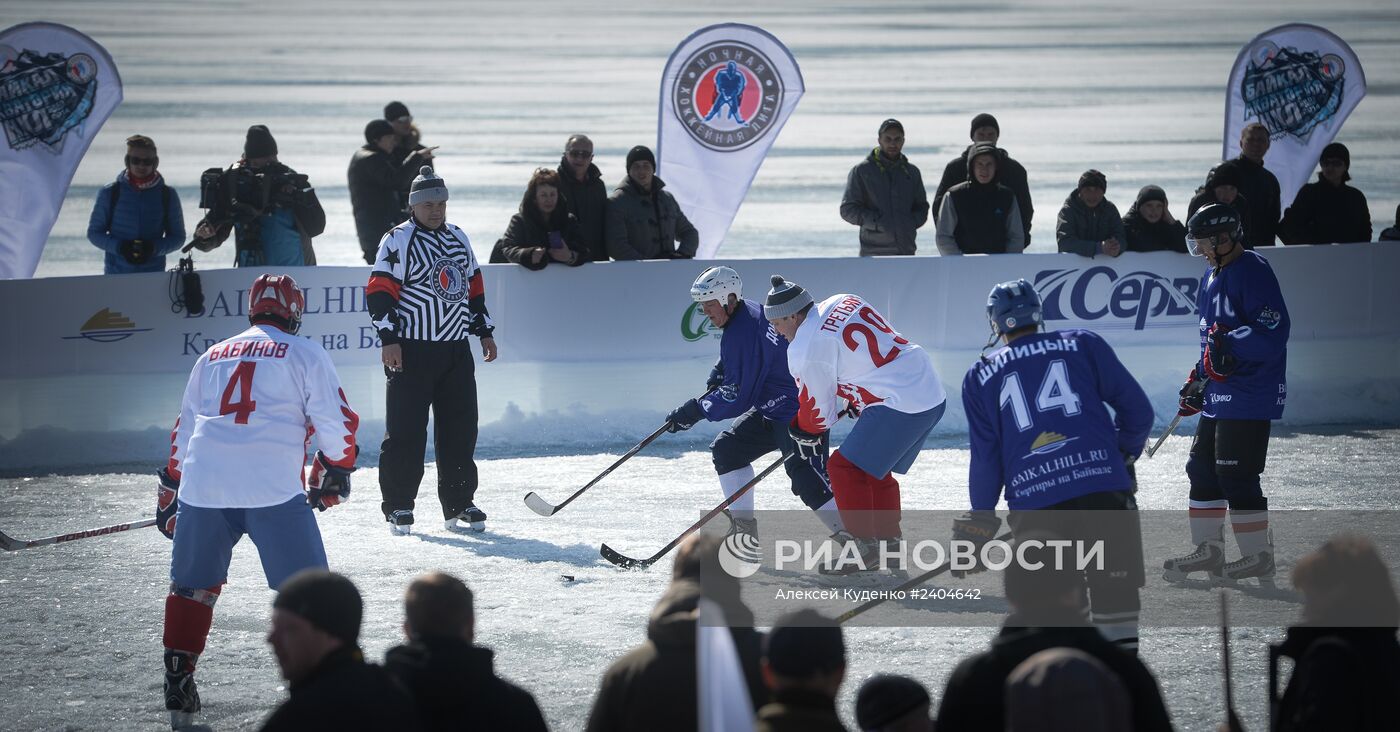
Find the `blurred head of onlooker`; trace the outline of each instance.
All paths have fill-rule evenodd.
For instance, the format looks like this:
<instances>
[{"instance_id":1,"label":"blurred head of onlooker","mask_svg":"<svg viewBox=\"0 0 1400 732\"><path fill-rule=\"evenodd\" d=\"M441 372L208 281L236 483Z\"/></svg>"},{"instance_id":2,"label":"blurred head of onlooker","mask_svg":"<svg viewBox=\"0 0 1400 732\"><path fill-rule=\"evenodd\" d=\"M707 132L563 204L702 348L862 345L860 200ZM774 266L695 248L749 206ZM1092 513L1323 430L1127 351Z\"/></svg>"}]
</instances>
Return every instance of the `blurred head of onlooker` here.
<instances>
[{"instance_id":1,"label":"blurred head of onlooker","mask_svg":"<svg viewBox=\"0 0 1400 732\"><path fill-rule=\"evenodd\" d=\"M1006 730L1010 732L1119 732L1133 729L1128 692L1119 678L1099 660L1084 652L1070 648L1053 648L1036 653L1017 665L1007 678L1005 686Z\"/></svg>"},{"instance_id":2,"label":"blurred head of onlooker","mask_svg":"<svg viewBox=\"0 0 1400 732\"><path fill-rule=\"evenodd\" d=\"M1319 158L1320 173L1319 180L1325 181L1334 186L1339 186L1352 179L1349 174L1350 158L1349 150L1343 143L1333 142L1325 146Z\"/></svg>"},{"instance_id":3,"label":"blurred head of onlooker","mask_svg":"<svg viewBox=\"0 0 1400 732\"><path fill-rule=\"evenodd\" d=\"M738 599L738 581L722 569L718 558L723 539L711 534L694 534L685 540L674 559L671 583L651 611L645 641L616 660L604 673L587 722L587 729L634 731L672 729L694 729L698 728L697 627L701 598L715 600L722 608L740 660L752 704L757 708L769 699L759 667L762 636L752 628L753 615Z\"/></svg>"},{"instance_id":4,"label":"blurred head of onlooker","mask_svg":"<svg viewBox=\"0 0 1400 732\"><path fill-rule=\"evenodd\" d=\"M1141 188L1134 203L1123 216L1126 251L1173 251L1186 253L1185 236L1185 226L1174 218L1170 212L1165 191L1157 185L1148 185Z\"/></svg>"},{"instance_id":5,"label":"blurred head of onlooker","mask_svg":"<svg viewBox=\"0 0 1400 732\"><path fill-rule=\"evenodd\" d=\"M566 165L576 180L583 181L589 177L590 170L593 166L594 144L586 135L580 134L571 135L566 141L561 164Z\"/></svg>"},{"instance_id":6,"label":"blurred head of onlooker","mask_svg":"<svg viewBox=\"0 0 1400 732\"><path fill-rule=\"evenodd\" d=\"M123 170L114 181L99 190L89 222L88 237L90 242L105 252L104 272L108 274L164 271L165 255L177 249L184 241L185 232L179 199L174 189L167 186L157 171L159 160L154 140L142 134L127 137Z\"/></svg>"},{"instance_id":7,"label":"blurred head of onlooker","mask_svg":"<svg viewBox=\"0 0 1400 732\"><path fill-rule=\"evenodd\" d=\"M280 588L274 601L271 628L266 640L272 646L283 677L294 684L304 680L329 654L346 647L357 647L362 615L362 601L358 590L350 580L341 575L323 570L304 570L285 582Z\"/></svg>"},{"instance_id":8,"label":"blurred head of onlooker","mask_svg":"<svg viewBox=\"0 0 1400 732\"><path fill-rule=\"evenodd\" d=\"M385 656L385 669L411 694L428 729L449 729L463 726L465 719L470 719L471 727L485 729L543 731L546 723L531 693L496 675L492 650L474 645L476 623L473 593L460 579L442 572L435 572L415 578L408 587L404 602L405 618L403 628L408 643L390 649ZM470 713L464 712L462 698L463 693L470 693L472 700Z\"/></svg>"},{"instance_id":9,"label":"blurred head of onlooker","mask_svg":"<svg viewBox=\"0 0 1400 732\"><path fill-rule=\"evenodd\" d=\"M970 136L973 143L989 143L994 145L998 142L1000 133L999 125L995 117L988 113L980 113L972 119Z\"/></svg>"},{"instance_id":10,"label":"blurred head of onlooker","mask_svg":"<svg viewBox=\"0 0 1400 732\"><path fill-rule=\"evenodd\" d=\"M1324 729L1369 730L1400 730L1400 710L1395 703L1395 691L1400 688L1400 645L1395 634L1400 622L1400 607L1391 573L1371 540L1351 534L1332 538L1315 551L1301 558L1292 570L1292 583L1303 595L1302 623L1288 628L1286 639L1277 648L1280 655L1294 660L1294 670L1279 702L1274 729L1283 732Z\"/></svg>"},{"instance_id":11,"label":"blurred head of onlooker","mask_svg":"<svg viewBox=\"0 0 1400 732\"><path fill-rule=\"evenodd\" d=\"M412 116L408 108L403 102L393 101L386 105L383 111L384 119L391 123L394 133L399 137L402 144L412 145L418 143L420 134L418 128L414 125Z\"/></svg>"},{"instance_id":12,"label":"blurred head of onlooker","mask_svg":"<svg viewBox=\"0 0 1400 732\"><path fill-rule=\"evenodd\" d=\"M1105 175L1095 169L1089 169L1080 176L1077 187L1080 198L1088 208L1092 209L1097 207L1104 200L1107 184Z\"/></svg>"},{"instance_id":13,"label":"blurred head of onlooker","mask_svg":"<svg viewBox=\"0 0 1400 732\"><path fill-rule=\"evenodd\" d=\"M367 144L387 154L392 152L397 142L398 136L391 123L382 119L370 121L366 126L364 134Z\"/></svg>"},{"instance_id":14,"label":"blurred head of onlooker","mask_svg":"<svg viewBox=\"0 0 1400 732\"><path fill-rule=\"evenodd\" d=\"M899 161L902 157L902 149L905 143L905 131L901 123L896 119L891 118L883 121L878 130L877 141L881 154L888 161Z\"/></svg>"},{"instance_id":15,"label":"blurred head of onlooker","mask_svg":"<svg viewBox=\"0 0 1400 732\"><path fill-rule=\"evenodd\" d=\"M934 726L930 715L931 699L925 687L914 679L905 676L886 674L879 674L866 680L861 686L857 694L855 706L855 716L861 732L933 732Z\"/></svg>"},{"instance_id":16,"label":"blurred head of onlooker","mask_svg":"<svg viewBox=\"0 0 1400 732\"><path fill-rule=\"evenodd\" d=\"M773 701L759 709L755 728L760 732L784 730L843 729L835 708L835 700L845 676L846 666L845 646L840 626L811 608L780 615L763 643L763 678L772 692Z\"/></svg>"},{"instance_id":17,"label":"blurred head of onlooker","mask_svg":"<svg viewBox=\"0 0 1400 732\"><path fill-rule=\"evenodd\" d=\"M560 177L557 171L546 168L538 168L533 173L528 183L520 208L521 212L533 217L541 223L559 228L568 217L567 207L562 205L560 190Z\"/></svg>"},{"instance_id":18,"label":"blurred head of onlooker","mask_svg":"<svg viewBox=\"0 0 1400 732\"><path fill-rule=\"evenodd\" d=\"M1263 123L1254 122L1244 126L1241 132L1240 145L1242 156L1258 164L1262 164L1266 154L1271 145L1271 140L1269 130Z\"/></svg>"},{"instance_id":19,"label":"blurred head of onlooker","mask_svg":"<svg viewBox=\"0 0 1400 732\"><path fill-rule=\"evenodd\" d=\"M1241 181L1240 172L1236 164L1230 161L1220 163L1210 172L1206 185L1211 191L1216 202L1239 207L1235 204L1239 196L1239 189Z\"/></svg>"},{"instance_id":20,"label":"blurred head of onlooker","mask_svg":"<svg viewBox=\"0 0 1400 732\"><path fill-rule=\"evenodd\" d=\"M323 569L304 569L282 584L274 601L271 628L266 640L271 644L289 690L289 698L268 717L261 729L267 731L315 729L418 729L418 713L411 697L382 667L366 663L358 646L363 606L360 593L348 578Z\"/></svg>"},{"instance_id":21,"label":"blurred head of onlooker","mask_svg":"<svg viewBox=\"0 0 1400 732\"><path fill-rule=\"evenodd\" d=\"M656 160L652 151L645 146L636 145L626 155L625 162L628 178L644 191L650 191L656 168Z\"/></svg>"}]
</instances>

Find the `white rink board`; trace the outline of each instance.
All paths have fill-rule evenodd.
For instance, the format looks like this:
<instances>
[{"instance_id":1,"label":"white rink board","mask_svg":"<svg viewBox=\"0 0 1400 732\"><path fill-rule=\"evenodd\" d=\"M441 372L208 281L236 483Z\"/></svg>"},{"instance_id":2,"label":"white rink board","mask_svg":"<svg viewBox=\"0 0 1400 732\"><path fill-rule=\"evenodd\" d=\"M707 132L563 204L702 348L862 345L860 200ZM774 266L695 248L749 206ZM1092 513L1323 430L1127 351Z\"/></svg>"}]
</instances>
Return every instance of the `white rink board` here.
<instances>
[{"instance_id":1,"label":"white rink board","mask_svg":"<svg viewBox=\"0 0 1400 732\"><path fill-rule=\"evenodd\" d=\"M952 403L940 431L965 430L958 395L962 376L986 340L985 297L992 284L1019 276L1034 280L1046 299L1048 327L1090 327L1106 337L1155 401L1159 424L1171 417L1177 388L1194 360L1197 332L1193 295L1204 261L1168 252L1088 259L1067 253L1006 256L729 260L745 279L747 296L760 299L775 272L806 286L818 299L840 291L857 293L874 302L900 332L932 352ZM528 418L555 410L600 418L617 411L663 413L698 391L718 351L718 336L690 306L687 286L709 263L690 260L593 264L531 272L514 265L485 266L488 306L497 324L500 360L477 366L483 426L509 414ZM256 272L229 269L201 271L207 311L199 318L172 313L165 273L0 281L0 306L7 315L0 365L0 438L7 440L40 428L105 432L169 428L188 370L203 348L246 327L246 289ZM1268 249L1265 253L1279 275L1293 322L1289 353L1289 404L1285 419L1294 424L1392 420L1400 411L1400 294L1393 281L1400 268L1400 246L1363 244ZM303 334L323 343L333 355L351 402L369 426L383 419L383 378L363 294L369 267L321 267L290 270L309 296ZM105 308L109 317L84 329Z\"/></svg>"}]
</instances>

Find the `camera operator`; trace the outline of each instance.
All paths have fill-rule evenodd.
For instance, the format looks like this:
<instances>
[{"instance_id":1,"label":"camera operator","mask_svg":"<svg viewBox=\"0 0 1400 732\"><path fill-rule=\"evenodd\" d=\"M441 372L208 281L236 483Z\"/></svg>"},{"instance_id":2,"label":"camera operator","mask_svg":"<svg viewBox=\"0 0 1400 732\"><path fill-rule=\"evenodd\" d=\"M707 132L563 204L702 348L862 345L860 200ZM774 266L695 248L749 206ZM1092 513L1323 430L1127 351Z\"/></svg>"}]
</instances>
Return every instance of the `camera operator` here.
<instances>
[{"instance_id":1,"label":"camera operator","mask_svg":"<svg viewBox=\"0 0 1400 732\"><path fill-rule=\"evenodd\" d=\"M311 239L325 231L326 215L307 178L277 160L277 143L265 125L254 125L248 130L242 159L226 170L210 169L201 178L201 206L208 212L196 228L191 246L207 252L221 245L231 231L235 232L236 255L235 266L293 266L316 265Z\"/></svg>"},{"instance_id":2,"label":"camera operator","mask_svg":"<svg viewBox=\"0 0 1400 732\"><path fill-rule=\"evenodd\" d=\"M179 248L184 241L185 231L179 196L173 188L167 186L157 170L158 160L155 143L148 136L134 135L126 139L125 168L116 179L99 190L89 223L87 235L90 242L105 252L104 274L165 271L165 255Z\"/></svg>"}]
</instances>

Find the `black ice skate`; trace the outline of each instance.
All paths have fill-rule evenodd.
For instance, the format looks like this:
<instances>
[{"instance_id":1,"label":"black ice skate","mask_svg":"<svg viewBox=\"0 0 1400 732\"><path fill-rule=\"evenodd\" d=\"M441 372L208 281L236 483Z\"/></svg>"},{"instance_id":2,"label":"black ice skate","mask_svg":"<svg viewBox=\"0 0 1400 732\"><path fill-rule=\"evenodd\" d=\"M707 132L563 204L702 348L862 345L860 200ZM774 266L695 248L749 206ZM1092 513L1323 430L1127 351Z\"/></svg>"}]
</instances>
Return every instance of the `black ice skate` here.
<instances>
[{"instance_id":1,"label":"black ice skate","mask_svg":"<svg viewBox=\"0 0 1400 732\"><path fill-rule=\"evenodd\" d=\"M872 538L855 538L849 532L842 530L830 536L835 545L830 561L817 568L820 575L832 577L872 576L880 570L880 541Z\"/></svg>"},{"instance_id":2,"label":"black ice skate","mask_svg":"<svg viewBox=\"0 0 1400 732\"><path fill-rule=\"evenodd\" d=\"M1168 559L1163 565L1165 580L1171 582L1184 582L1193 572L1204 572L1213 577L1224 565L1224 542L1217 539L1209 539L1200 543L1193 552L1182 557Z\"/></svg>"},{"instance_id":3,"label":"black ice skate","mask_svg":"<svg viewBox=\"0 0 1400 732\"><path fill-rule=\"evenodd\" d=\"M459 514L445 521L445 528L458 533L469 532L479 533L485 531L487 516L483 511L470 502Z\"/></svg>"},{"instance_id":4,"label":"black ice skate","mask_svg":"<svg viewBox=\"0 0 1400 732\"><path fill-rule=\"evenodd\" d=\"M405 536L410 535L411 531L411 527L414 522L413 512L410 510L398 510L390 513L386 520L389 522L392 535Z\"/></svg>"},{"instance_id":5,"label":"black ice skate","mask_svg":"<svg viewBox=\"0 0 1400 732\"><path fill-rule=\"evenodd\" d=\"M170 650L165 650L165 670L164 691L166 708L170 711L171 729L180 729L190 726L193 722L194 714L200 710L201 704L193 674L191 658L188 654Z\"/></svg>"},{"instance_id":6,"label":"black ice skate","mask_svg":"<svg viewBox=\"0 0 1400 732\"><path fill-rule=\"evenodd\" d=\"M728 534L737 534L744 535L741 539L746 545L757 546L759 541L758 526L757 518L738 518L731 516L731 528Z\"/></svg>"},{"instance_id":7,"label":"black ice skate","mask_svg":"<svg viewBox=\"0 0 1400 732\"><path fill-rule=\"evenodd\" d=\"M1275 564L1272 552L1265 551L1224 564L1215 574L1213 578L1217 584L1226 585L1236 585L1242 580L1255 579L1261 587L1274 587Z\"/></svg>"}]
</instances>

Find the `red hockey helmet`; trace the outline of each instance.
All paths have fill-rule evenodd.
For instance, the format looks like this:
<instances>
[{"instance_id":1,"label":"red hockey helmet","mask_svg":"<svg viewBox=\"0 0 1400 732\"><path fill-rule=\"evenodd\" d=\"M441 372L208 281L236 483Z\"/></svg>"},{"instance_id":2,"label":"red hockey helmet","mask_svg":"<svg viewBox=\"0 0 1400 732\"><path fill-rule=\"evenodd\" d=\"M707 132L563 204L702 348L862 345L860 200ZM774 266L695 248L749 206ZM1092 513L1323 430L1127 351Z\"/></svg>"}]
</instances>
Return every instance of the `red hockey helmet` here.
<instances>
[{"instance_id":1,"label":"red hockey helmet","mask_svg":"<svg viewBox=\"0 0 1400 732\"><path fill-rule=\"evenodd\" d=\"M293 334L298 333L305 304L304 295L293 278L288 275L263 274L256 279L249 291L249 301L248 316L250 323L267 322Z\"/></svg>"}]
</instances>

